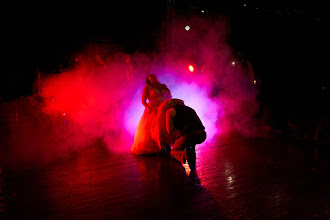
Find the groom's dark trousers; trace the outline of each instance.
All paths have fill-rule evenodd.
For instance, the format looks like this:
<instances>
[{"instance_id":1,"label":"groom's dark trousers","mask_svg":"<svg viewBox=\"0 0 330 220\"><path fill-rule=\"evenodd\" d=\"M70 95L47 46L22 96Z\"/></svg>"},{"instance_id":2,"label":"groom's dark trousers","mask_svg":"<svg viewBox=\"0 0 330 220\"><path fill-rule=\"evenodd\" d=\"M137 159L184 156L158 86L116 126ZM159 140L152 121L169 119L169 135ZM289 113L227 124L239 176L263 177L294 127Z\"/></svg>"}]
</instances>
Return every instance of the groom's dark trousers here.
<instances>
[{"instance_id":1,"label":"groom's dark trousers","mask_svg":"<svg viewBox=\"0 0 330 220\"><path fill-rule=\"evenodd\" d=\"M196 159L195 150L196 143L197 144L199 144L205 141L206 137L206 132L203 130L198 130L196 131L192 131L188 133L182 134L175 142L170 153L171 157L172 157L183 163L188 159L188 164L190 159Z\"/></svg>"}]
</instances>

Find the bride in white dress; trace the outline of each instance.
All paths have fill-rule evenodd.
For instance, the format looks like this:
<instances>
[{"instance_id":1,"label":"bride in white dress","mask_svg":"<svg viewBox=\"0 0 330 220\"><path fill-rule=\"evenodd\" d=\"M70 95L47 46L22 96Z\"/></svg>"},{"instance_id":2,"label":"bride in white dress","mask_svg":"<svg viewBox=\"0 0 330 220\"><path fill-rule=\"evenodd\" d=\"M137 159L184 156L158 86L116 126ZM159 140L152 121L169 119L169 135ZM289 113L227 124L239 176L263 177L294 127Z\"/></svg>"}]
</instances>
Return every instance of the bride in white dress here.
<instances>
[{"instance_id":1,"label":"bride in white dress","mask_svg":"<svg viewBox=\"0 0 330 220\"><path fill-rule=\"evenodd\" d=\"M140 155L152 154L161 152L162 148L166 145L170 145L174 141L172 136L167 133L165 125L165 116L164 112L172 106L181 102L183 103L183 101L178 99L173 99L170 91L165 84L161 84L157 79L155 75L152 74L147 77L146 81L146 85L143 90L142 99L142 104L146 107L139 123L135 134L134 141L131 151L132 153Z\"/></svg>"}]
</instances>

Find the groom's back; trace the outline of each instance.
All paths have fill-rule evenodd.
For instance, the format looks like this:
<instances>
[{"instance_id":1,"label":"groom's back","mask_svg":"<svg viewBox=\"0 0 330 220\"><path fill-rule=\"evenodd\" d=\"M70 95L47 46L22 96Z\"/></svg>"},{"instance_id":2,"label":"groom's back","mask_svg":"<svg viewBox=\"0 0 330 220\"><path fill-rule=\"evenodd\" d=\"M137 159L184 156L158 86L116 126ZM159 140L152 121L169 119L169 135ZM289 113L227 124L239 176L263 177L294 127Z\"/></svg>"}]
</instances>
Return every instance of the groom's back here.
<instances>
[{"instance_id":1,"label":"groom's back","mask_svg":"<svg viewBox=\"0 0 330 220\"><path fill-rule=\"evenodd\" d=\"M202 123L200 119L196 113L195 110L188 106L182 105L177 105L173 108L176 110L176 114L174 120L174 124L175 128L183 132L184 133L191 131L198 130L204 130L205 128Z\"/></svg>"}]
</instances>

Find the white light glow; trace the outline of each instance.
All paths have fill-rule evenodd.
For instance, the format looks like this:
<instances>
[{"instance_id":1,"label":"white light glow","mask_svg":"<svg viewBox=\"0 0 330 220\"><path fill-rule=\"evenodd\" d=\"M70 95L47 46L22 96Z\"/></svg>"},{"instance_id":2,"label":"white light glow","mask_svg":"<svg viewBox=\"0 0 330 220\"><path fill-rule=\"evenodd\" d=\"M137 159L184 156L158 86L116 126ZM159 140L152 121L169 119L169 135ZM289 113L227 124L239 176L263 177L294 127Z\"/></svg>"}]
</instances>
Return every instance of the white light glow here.
<instances>
[{"instance_id":1,"label":"white light glow","mask_svg":"<svg viewBox=\"0 0 330 220\"><path fill-rule=\"evenodd\" d=\"M190 26L185 26L185 30L188 31L190 30Z\"/></svg>"},{"instance_id":2,"label":"white light glow","mask_svg":"<svg viewBox=\"0 0 330 220\"><path fill-rule=\"evenodd\" d=\"M193 72L194 71L194 67L192 65L188 65L190 66L188 67L190 72Z\"/></svg>"}]
</instances>

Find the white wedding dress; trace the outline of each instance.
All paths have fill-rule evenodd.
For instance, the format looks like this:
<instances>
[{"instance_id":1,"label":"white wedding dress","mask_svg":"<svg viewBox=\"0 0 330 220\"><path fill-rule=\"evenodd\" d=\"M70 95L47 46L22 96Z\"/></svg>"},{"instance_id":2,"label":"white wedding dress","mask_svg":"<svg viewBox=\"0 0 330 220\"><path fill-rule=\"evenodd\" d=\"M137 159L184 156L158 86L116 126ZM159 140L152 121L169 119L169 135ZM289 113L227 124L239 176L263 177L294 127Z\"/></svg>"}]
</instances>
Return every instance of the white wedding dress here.
<instances>
[{"instance_id":1,"label":"white wedding dress","mask_svg":"<svg viewBox=\"0 0 330 220\"><path fill-rule=\"evenodd\" d=\"M143 114L140 120L135 134L134 141L131 152L138 155L143 155L159 153L165 145L170 145L175 141L173 135L169 135L166 130L165 118L166 110L170 108L174 105L179 103L183 103L183 101L178 99L172 99L171 95L169 91L164 89L160 91L150 85L147 85L149 90L148 105L152 108L152 112L149 111L149 109L145 109Z\"/></svg>"}]
</instances>

